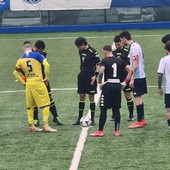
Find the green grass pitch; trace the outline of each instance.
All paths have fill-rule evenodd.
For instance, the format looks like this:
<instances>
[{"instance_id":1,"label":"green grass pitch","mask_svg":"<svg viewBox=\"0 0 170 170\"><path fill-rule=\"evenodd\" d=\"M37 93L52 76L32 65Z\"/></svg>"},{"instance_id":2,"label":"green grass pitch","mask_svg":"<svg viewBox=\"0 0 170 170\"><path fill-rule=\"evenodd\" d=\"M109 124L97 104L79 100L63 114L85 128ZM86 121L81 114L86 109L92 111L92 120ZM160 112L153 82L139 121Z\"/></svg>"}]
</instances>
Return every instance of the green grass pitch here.
<instances>
[{"instance_id":1,"label":"green grass pitch","mask_svg":"<svg viewBox=\"0 0 170 170\"><path fill-rule=\"evenodd\" d=\"M76 91L77 84L76 83L79 70L79 58L77 49L74 44L75 37L82 36L87 38L88 43L96 49L103 59L101 50L104 45L112 44L113 36L119 34L120 31L108 31L106 32L86 32L64 33L28 34L0 34L0 40L1 53L0 56L0 170L16 170L20 169L25 170L68 170L70 166L71 162L81 130L79 126L72 126L72 123L76 120L78 112L78 105L79 97ZM145 112L148 125L144 128L140 129L129 129L126 127L130 124L127 121L128 113L125 100L123 96L121 113L122 117L121 128L121 136L117 138L113 136L113 132L114 126L112 121L110 123L111 111L108 111L108 119L105 126L105 136L102 138L93 138L88 135L79 165L79 170L111 170L115 169L120 170L161 170L170 169L169 156L170 147L169 143L170 139L170 131L167 126L166 117L166 112L163 106L163 98L157 94L157 69L160 58L165 55L161 38L170 30L131 30L132 38L141 44L145 55L145 64L147 77L148 93L143 98L145 106ZM15 92L15 90L24 90L23 86L16 82L12 74L16 61L22 54L22 42L29 39L32 43L39 39L44 40L46 44L47 57L51 67L50 83L52 88L59 89L51 91L56 104L60 117L65 126L54 126L51 114L49 121L51 126L58 129L58 133L50 133L46 134L42 133L30 134L28 130L25 101L25 96L24 92ZM97 125L89 129L88 134L98 129L99 107L97 106L95 118ZM86 102L85 115L88 111L89 107L88 96ZM39 115L42 126L41 109ZM71 88L69 91L64 88Z\"/></svg>"}]
</instances>

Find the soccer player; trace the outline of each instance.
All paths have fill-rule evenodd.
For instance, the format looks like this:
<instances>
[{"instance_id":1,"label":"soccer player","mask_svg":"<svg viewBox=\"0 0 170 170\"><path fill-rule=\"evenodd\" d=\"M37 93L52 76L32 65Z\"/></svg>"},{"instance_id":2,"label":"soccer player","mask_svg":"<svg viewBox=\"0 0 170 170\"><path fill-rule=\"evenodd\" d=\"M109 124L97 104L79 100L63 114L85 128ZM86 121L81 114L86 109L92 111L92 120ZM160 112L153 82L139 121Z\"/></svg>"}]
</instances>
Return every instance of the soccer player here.
<instances>
[{"instance_id":1,"label":"soccer player","mask_svg":"<svg viewBox=\"0 0 170 170\"><path fill-rule=\"evenodd\" d=\"M120 33L120 35L122 42L125 46L129 46L129 52L130 64L133 70L133 74L132 76L129 84L133 91L134 99L136 105L137 115L137 120L136 122L131 124L128 128L140 128L145 126L146 125L146 121L144 117L144 104L141 96L148 92L147 91L146 78L144 67L144 55L141 46L136 42L131 39L131 36L129 32L128 31L124 31Z\"/></svg>"},{"instance_id":2,"label":"soccer player","mask_svg":"<svg viewBox=\"0 0 170 170\"><path fill-rule=\"evenodd\" d=\"M120 58L125 61L129 66L130 62L128 55L129 51L121 42L121 40L119 36L118 35L114 37L114 42L116 49L112 52L115 57ZM127 83L126 87L123 89L125 98L126 99L129 112L129 116L128 121L132 121L134 120L133 109L134 111L134 106L133 99L131 95L132 90L129 86L129 83ZM119 81L123 82L125 79L127 75L127 71L125 69L122 73L121 80ZM111 121L112 120L114 119L114 113L113 113Z\"/></svg>"},{"instance_id":3,"label":"soccer player","mask_svg":"<svg viewBox=\"0 0 170 170\"><path fill-rule=\"evenodd\" d=\"M161 58L158 68L158 72L157 70L158 76L158 93L161 95L163 95L162 84L163 76L164 78L164 101L165 107L167 111L167 122L170 129L170 41L168 41L165 45L166 54L168 54L165 57Z\"/></svg>"},{"instance_id":4,"label":"soccer player","mask_svg":"<svg viewBox=\"0 0 170 170\"><path fill-rule=\"evenodd\" d=\"M125 87L126 83L129 81L132 74L132 70L130 66L124 61L112 55L112 49L110 45L107 45L103 47L103 53L105 57L101 62L100 67L99 75L99 79L98 80L101 85L102 81L103 75L104 72L104 81L102 89L102 91L100 99L100 112L99 125L99 129L95 133L91 133L90 136L97 137L103 136L104 134L103 130L107 117L107 109L113 108L112 109L114 112L115 124L115 128L114 135L116 136L120 136L120 132L119 128L120 128L121 117L120 113L121 103L121 86ZM128 73L125 80L121 83L120 79L121 81L122 72L124 72L125 69Z\"/></svg>"},{"instance_id":5,"label":"soccer player","mask_svg":"<svg viewBox=\"0 0 170 170\"><path fill-rule=\"evenodd\" d=\"M54 100L53 99L51 94L51 90L49 82L48 83L47 88L50 99L50 104L51 102L50 109L51 114L52 112L53 118L53 122L57 124L58 125L63 125L63 124L60 119L58 115ZM46 59L47 54L45 50L45 45L44 41L39 40L37 41L36 42L34 47L34 51L38 52L44 56ZM35 126L39 126L38 112L38 108L36 107L34 110L34 122ZM43 77L45 77L45 74L43 70ZM43 69L44 71L44 68L42 64Z\"/></svg>"},{"instance_id":6,"label":"soccer player","mask_svg":"<svg viewBox=\"0 0 170 170\"><path fill-rule=\"evenodd\" d=\"M50 67L48 62L47 61L40 53L36 52L32 52L32 47L31 42L27 41L26 40L23 44L23 48L24 54L18 60L16 64L16 67L13 73L13 74L19 82L25 86L26 86L26 100L27 110L28 122L30 126L30 132L38 132L43 130L45 132L56 132L57 130L50 127L48 124L49 113L50 101L48 93L46 86L48 83L49 76L50 72ZM34 126L34 118L33 120L34 109L36 106L40 108L42 108L43 120L44 125L43 129ZM26 78L26 82L22 80L20 74L21 70L23 72ZM43 63L45 73L45 77L43 79L42 72L42 65Z\"/></svg>"},{"instance_id":7,"label":"soccer player","mask_svg":"<svg viewBox=\"0 0 170 170\"><path fill-rule=\"evenodd\" d=\"M75 45L76 45L79 51L80 61L80 72L78 75L78 92L80 97L79 104L79 114L78 118L75 123L72 124L74 125L78 125L80 124L80 120L83 115L83 113L85 106L85 102L86 94L90 95L89 96L90 103L91 117L91 121L92 121L91 125L95 125L94 118L95 110L95 106L94 95L96 94L97 90L97 84L96 79L98 75L100 65L100 59L98 54L96 50L89 45L84 37L78 37L75 41Z\"/></svg>"},{"instance_id":8,"label":"soccer player","mask_svg":"<svg viewBox=\"0 0 170 170\"><path fill-rule=\"evenodd\" d=\"M170 42L170 34L166 34L166 35L162 37L161 42L162 40L162 43L166 44L169 40Z\"/></svg>"}]
</instances>

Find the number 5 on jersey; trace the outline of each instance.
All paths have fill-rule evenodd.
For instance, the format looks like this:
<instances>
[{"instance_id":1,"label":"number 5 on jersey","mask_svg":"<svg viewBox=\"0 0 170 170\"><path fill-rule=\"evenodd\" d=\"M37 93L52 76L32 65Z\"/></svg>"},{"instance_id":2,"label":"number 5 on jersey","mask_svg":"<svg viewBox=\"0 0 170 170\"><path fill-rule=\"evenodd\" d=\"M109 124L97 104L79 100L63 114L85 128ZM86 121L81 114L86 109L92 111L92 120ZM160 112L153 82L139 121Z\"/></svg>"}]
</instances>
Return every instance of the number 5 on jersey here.
<instances>
[{"instance_id":1,"label":"number 5 on jersey","mask_svg":"<svg viewBox=\"0 0 170 170\"><path fill-rule=\"evenodd\" d=\"M30 72L34 71L33 70L32 67L31 62L29 59L28 61L26 61L29 73Z\"/></svg>"}]
</instances>

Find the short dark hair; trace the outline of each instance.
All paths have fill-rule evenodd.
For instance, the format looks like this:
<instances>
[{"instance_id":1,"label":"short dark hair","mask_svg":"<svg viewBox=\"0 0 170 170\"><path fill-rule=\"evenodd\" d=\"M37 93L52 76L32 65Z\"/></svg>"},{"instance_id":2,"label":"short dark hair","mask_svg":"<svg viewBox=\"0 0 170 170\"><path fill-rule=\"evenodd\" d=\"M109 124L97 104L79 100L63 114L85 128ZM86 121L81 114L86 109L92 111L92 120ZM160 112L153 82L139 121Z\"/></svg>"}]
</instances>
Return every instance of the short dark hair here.
<instances>
[{"instance_id":1,"label":"short dark hair","mask_svg":"<svg viewBox=\"0 0 170 170\"><path fill-rule=\"evenodd\" d=\"M170 41L166 41L168 42L166 43L164 49L168 51L169 53L170 51Z\"/></svg>"},{"instance_id":2,"label":"short dark hair","mask_svg":"<svg viewBox=\"0 0 170 170\"><path fill-rule=\"evenodd\" d=\"M103 48L103 50L107 51L112 52L112 47L109 45L105 45Z\"/></svg>"},{"instance_id":3,"label":"short dark hair","mask_svg":"<svg viewBox=\"0 0 170 170\"><path fill-rule=\"evenodd\" d=\"M24 45L27 44L31 44L31 42L30 41L26 41L22 44Z\"/></svg>"},{"instance_id":4,"label":"short dark hair","mask_svg":"<svg viewBox=\"0 0 170 170\"><path fill-rule=\"evenodd\" d=\"M126 38L127 40L131 40L131 35L128 31L124 31L122 32L118 35L122 38Z\"/></svg>"},{"instance_id":5,"label":"short dark hair","mask_svg":"<svg viewBox=\"0 0 170 170\"><path fill-rule=\"evenodd\" d=\"M37 49L41 49L40 48L44 50L45 49L45 45L44 41L40 40L38 40L37 42L36 40L35 47L37 47Z\"/></svg>"},{"instance_id":6,"label":"short dark hair","mask_svg":"<svg viewBox=\"0 0 170 170\"><path fill-rule=\"evenodd\" d=\"M162 43L166 44L169 40L170 42L170 34L166 34L166 35L162 37L161 42L162 40Z\"/></svg>"},{"instance_id":7,"label":"short dark hair","mask_svg":"<svg viewBox=\"0 0 170 170\"><path fill-rule=\"evenodd\" d=\"M121 39L119 35L116 35L114 38L114 42L117 43L121 42Z\"/></svg>"},{"instance_id":8,"label":"short dark hair","mask_svg":"<svg viewBox=\"0 0 170 170\"><path fill-rule=\"evenodd\" d=\"M32 45L30 41L26 41L23 43L23 47L26 48L31 48Z\"/></svg>"},{"instance_id":9,"label":"short dark hair","mask_svg":"<svg viewBox=\"0 0 170 170\"><path fill-rule=\"evenodd\" d=\"M78 47L84 45L82 44L87 45L87 42L85 38L83 37L78 37L75 41L75 45Z\"/></svg>"}]
</instances>

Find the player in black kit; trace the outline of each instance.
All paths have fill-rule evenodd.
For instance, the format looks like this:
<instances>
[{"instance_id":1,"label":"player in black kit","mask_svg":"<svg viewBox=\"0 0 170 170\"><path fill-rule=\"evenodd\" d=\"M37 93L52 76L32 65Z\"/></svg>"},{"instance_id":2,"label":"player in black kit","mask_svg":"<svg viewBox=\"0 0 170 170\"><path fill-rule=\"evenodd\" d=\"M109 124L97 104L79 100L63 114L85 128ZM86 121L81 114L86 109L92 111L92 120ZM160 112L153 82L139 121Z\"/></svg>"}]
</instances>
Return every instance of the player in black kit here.
<instances>
[{"instance_id":1,"label":"player in black kit","mask_svg":"<svg viewBox=\"0 0 170 170\"><path fill-rule=\"evenodd\" d=\"M121 42L121 40L119 36L115 36L114 39L114 41L116 49L112 52L115 57L120 58L125 61L128 65L130 65L130 61L128 55L129 51ZM135 120L134 117L133 113L134 107L133 97L131 95L132 90L129 86L129 83L127 83L126 87L123 89L125 98L126 99L129 112L129 116L128 121L132 121ZM127 71L125 69L122 73L122 75L120 81L123 82L127 75ZM114 119L114 114L113 112L112 119L110 120Z\"/></svg>"},{"instance_id":2,"label":"player in black kit","mask_svg":"<svg viewBox=\"0 0 170 170\"><path fill-rule=\"evenodd\" d=\"M103 129L107 118L107 109L108 109L112 108L114 112L115 124L115 128L114 135L116 136L120 136L120 130L119 132L121 118L120 114L121 100L121 88L125 87L126 83L129 81L132 74L132 70L130 66L124 61L118 58L114 57L112 53L112 49L110 45L107 45L103 47L103 53L105 57L102 61L100 65L99 78L99 83L103 82L102 81L103 74L104 72L104 81L102 89L102 91L100 99L100 110L99 129L94 133L90 134L91 136L96 137L100 137L104 135ZM120 83L120 78L121 80L122 73L125 69L128 73L124 82Z\"/></svg>"},{"instance_id":3,"label":"player in black kit","mask_svg":"<svg viewBox=\"0 0 170 170\"><path fill-rule=\"evenodd\" d=\"M95 106L94 95L96 94L97 90L97 84L96 79L98 75L100 64L100 59L98 54L96 50L89 45L84 37L78 37L75 41L75 45L76 45L79 51L80 61L80 72L78 75L78 92L80 96L79 105L79 115L75 123L72 124L75 125L80 125L80 120L83 115L83 113L85 106L85 99L87 93L89 96L90 103L91 117L91 121L92 121L91 125L95 125L94 118L95 110Z\"/></svg>"},{"instance_id":4,"label":"player in black kit","mask_svg":"<svg viewBox=\"0 0 170 170\"><path fill-rule=\"evenodd\" d=\"M48 82L47 88L50 99L51 104L50 107L50 112L52 113L53 117L53 122L57 124L58 125L63 125L63 124L60 119L58 115L54 100L53 99L51 94L51 90L50 85ZM45 45L44 41L40 40L36 41L34 48L34 51L41 53L46 59L47 54L45 50ZM35 126L39 126L38 111L38 109L37 106L34 110L34 124ZM42 72L42 73L44 77L44 72Z\"/></svg>"}]
</instances>

